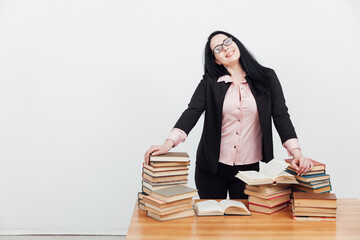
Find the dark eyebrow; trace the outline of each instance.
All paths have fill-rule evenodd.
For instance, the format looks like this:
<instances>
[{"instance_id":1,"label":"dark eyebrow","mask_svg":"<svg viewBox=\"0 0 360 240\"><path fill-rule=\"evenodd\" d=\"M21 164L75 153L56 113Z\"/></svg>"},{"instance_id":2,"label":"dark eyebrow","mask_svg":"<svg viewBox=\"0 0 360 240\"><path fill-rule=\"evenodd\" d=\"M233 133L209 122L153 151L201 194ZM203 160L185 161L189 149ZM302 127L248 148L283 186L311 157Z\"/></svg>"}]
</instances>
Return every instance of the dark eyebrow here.
<instances>
[{"instance_id":1,"label":"dark eyebrow","mask_svg":"<svg viewBox=\"0 0 360 240\"><path fill-rule=\"evenodd\" d=\"M223 44L225 41L225 40L229 38L230 37L225 37L225 39L223 39L222 43L218 43L220 44L215 45L215 47L214 48L218 46L219 45Z\"/></svg>"}]
</instances>

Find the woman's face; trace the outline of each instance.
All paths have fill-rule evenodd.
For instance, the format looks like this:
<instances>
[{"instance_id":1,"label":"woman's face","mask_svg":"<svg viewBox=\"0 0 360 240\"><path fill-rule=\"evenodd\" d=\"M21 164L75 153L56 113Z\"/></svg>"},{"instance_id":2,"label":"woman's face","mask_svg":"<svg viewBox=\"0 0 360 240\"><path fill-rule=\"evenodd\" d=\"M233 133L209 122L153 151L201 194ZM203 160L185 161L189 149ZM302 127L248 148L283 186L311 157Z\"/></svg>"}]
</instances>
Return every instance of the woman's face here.
<instances>
[{"instance_id":1,"label":"woman's face","mask_svg":"<svg viewBox=\"0 0 360 240\"><path fill-rule=\"evenodd\" d=\"M227 46L223 44L226 39L228 39L227 35L222 34L218 34L214 36L213 36L210 42L210 47L214 54L216 63L220 65L229 66L239 61L240 56L240 52L238 47L234 41L228 46ZM222 51L218 53L214 53L214 49L219 46L220 44L222 47Z\"/></svg>"}]
</instances>

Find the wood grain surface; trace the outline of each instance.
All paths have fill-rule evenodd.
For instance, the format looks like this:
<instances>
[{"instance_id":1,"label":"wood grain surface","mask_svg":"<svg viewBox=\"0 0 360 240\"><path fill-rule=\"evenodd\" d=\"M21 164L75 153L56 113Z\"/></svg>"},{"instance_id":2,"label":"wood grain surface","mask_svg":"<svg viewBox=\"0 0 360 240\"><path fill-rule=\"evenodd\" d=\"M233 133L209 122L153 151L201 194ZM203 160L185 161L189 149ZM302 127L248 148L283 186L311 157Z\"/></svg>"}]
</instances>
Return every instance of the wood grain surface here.
<instances>
[{"instance_id":1,"label":"wood grain surface","mask_svg":"<svg viewBox=\"0 0 360 240\"><path fill-rule=\"evenodd\" d=\"M136 203L126 239L149 239L153 240L166 239L360 239L360 200L356 199L338 199L337 222L304 221L292 219L290 206L271 215L252 212L252 216L217 216L197 217L197 216L161 222L146 216L145 211L139 210ZM248 206L247 200L240 200L242 201Z\"/></svg>"}]
</instances>

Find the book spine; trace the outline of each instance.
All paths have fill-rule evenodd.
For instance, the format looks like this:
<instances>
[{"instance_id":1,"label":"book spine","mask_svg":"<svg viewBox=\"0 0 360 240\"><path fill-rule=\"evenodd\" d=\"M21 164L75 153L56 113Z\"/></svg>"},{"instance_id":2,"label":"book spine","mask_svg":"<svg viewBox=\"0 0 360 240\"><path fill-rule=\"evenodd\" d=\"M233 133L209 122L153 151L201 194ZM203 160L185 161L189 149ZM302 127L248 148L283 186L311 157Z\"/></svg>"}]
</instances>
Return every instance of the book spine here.
<instances>
[{"instance_id":1,"label":"book spine","mask_svg":"<svg viewBox=\"0 0 360 240\"><path fill-rule=\"evenodd\" d=\"M142 191L143 192L138 192L138 199L140 199L144 196L147 196L148 194ZM142 196L141 197L141 195L142 195Z\"/></svg>"},{"instance_id":2,"label":"book spine","mask_svg":"<svg viewBox=\"0 0 360 240\"><path fill-rule=\"evenodd\" d=\"M152 191L144 186L142 186L142 191L146 193L147 195L151 195L151 193Z\"/></svg>"},{"instance_id":3,"label":"book spine","mask_svg":"<svg viewBox=\"0 0 360 240\"><path fill-rule=\"evenodd\" d=\"M286 201L275 205L268 207L270 206L266 206L254 203L250 202L248 203L250 204L259 206L271 209L272 208L273 208L285 203L290 202L290 200L288 200Z\"/></svg>"}]
</instances>

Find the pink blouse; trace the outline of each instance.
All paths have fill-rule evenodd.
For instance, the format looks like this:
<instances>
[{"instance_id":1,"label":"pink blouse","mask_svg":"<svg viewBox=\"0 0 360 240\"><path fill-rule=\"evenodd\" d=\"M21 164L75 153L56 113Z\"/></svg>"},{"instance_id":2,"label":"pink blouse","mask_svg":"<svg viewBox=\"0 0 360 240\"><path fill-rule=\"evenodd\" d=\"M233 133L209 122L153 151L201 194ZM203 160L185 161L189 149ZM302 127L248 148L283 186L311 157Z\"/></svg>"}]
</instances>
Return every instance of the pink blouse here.
<instances>
[{"instance_id":1,"label":"pink blouse","mask_svg":"<svg viewBox=\"0 0 360 240\"><path fill-rule=\"evenodd\" d=\"M258 114L256 103L253 95L248 84L245 79L239 84L234 83L230 75L219 77L218 82L224 81L227 82L232 82L225 96L223 107L222 122L222 129L220 151L219 162L229 165L245 165L255 163L262 159L262 134ZM179 143L185 141L187 134L180 129L174 127L167 139L173 140L176 147ZM283 145L288 151L289 156L291 156L290 151L295 148L300 148L297 138L293 138L286 141Z\"/></svg>"}]
</instances>

